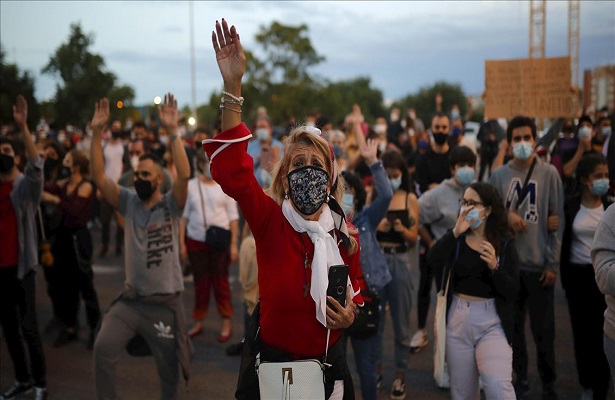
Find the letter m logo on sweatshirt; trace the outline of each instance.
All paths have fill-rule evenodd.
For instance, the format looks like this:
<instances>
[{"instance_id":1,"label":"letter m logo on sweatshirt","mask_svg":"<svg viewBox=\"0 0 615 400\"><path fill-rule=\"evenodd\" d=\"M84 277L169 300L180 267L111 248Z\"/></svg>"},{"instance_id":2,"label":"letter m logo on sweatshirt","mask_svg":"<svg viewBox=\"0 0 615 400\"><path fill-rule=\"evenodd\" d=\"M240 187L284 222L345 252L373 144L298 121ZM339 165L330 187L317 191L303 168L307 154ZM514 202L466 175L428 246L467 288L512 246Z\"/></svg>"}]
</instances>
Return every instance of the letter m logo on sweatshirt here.
<instances>
[{"instance_id":1,"label":"letter m logo on sweatshirt","mask_svg":"<svg viewBox=\"0 0 615 400\"><path fill-rule=\"evenodd\" d=\"M529 180L526 196L521 202L519 202L523 189L523 182L518 178L513 178L509 186L506 198L506 208L509 209L515 206L519 213L526 222L536 224L538 221L537 198L537 182L533 180Z\"/></svg>"}]
</instances>

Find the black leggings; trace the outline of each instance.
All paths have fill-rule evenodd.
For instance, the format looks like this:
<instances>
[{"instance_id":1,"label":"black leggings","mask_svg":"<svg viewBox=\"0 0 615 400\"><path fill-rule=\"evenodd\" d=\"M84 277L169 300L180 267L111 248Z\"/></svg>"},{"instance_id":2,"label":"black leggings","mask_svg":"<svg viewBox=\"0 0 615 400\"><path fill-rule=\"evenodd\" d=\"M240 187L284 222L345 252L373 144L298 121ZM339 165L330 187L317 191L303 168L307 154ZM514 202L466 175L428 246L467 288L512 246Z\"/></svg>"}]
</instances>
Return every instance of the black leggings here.
<instances>
[{"instance_id":1,"label":"black leggings","mask_svg":"<svg viewBox=\"0 0 615 400\"><path fill-rule=\"evenodd\" d=\"M433 270L427 261L427 257L428 249L421 247L420 249L421 253L419 257L419 264L420 274L417 298L418 329L424 329L426 325L430 305L432 282L434 277Z\"/></svg>"}]
</instances>

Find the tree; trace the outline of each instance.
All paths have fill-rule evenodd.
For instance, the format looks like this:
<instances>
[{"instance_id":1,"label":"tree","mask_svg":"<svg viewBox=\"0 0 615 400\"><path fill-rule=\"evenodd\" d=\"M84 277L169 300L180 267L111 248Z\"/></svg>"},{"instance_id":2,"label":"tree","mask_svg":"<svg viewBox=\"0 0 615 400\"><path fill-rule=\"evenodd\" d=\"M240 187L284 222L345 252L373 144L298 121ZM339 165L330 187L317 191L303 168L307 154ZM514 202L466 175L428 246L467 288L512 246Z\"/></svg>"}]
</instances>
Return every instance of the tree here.
<instances>
[{"instance_id":1,"label":"tree","mask_svg":"<svg viewBox=\"0 0 615 400\"><path fill-rule=\"evenodd\" d=\"M257 43L261 44L266 54L264 64L269 73L269 78L277 82L281 82L289 84L304 82L313 80L308 72L308 68L318 64L325 59L323 56L319 55L313 47L307 34L308 28L305 23L297 27L290 26L286 26L274 21L269 28L261 26L259 31L255 37Z\"/></svg>"},{"instance_id":2,"label":"tree","mask_svg":"<svg viewBox=\"0 0 615 400\"><path fill-rule=\"evenodd\" d=\"M6 54L0 44L0 124L11 124L13 121L13 114L12 107L15 103L17 97L20 93L25 97L28 103L28 124L31 128L35 127L39 120L40 116L40 108L34 96L34 80L30 75L28 71L20 72L17 65L6 63Z\"/></svg>"},{"instance_id":3,"label":"tree","mask_svg":"<svg viewBox=\"0 0 615 400\"><path fill-rule=\"evenodd\" d=\"M60 45L50 58L48 64L42 69L43 73L59 77L62 81L57 86L54 102L55 106L56 121L60 124L72 123L82 125L86 123L91 116L93 104L103 97L109 97L111 104L115 106L120 99L125 105L130 105L134 97L134 90L128 86L116 86L116 77L113 73L106 70L103 57L88 50L93 43L93 35L83 33L80 24L71 24L70 35L67 42Z\"/></svg>"},{"instance_id":4,"label":"tree","mask_svg":"<svg viewBox=\"0 0 615 400\"><path fill-rule=\"evenodd\" d=\"M438 81L434 85L424 87L419 89L418 93L409 95L394 104L394 106L400 107L402 110L408 108L415 108L417 116L423 119L428 128L432 117L436 112L436 95L439 93L442 97L442 111L449 115L453 105L459 106L461 115L464 116L467 109L467 98L462 89L460 84L454 84L443 81Z\"/></svg>"}]
</instances>

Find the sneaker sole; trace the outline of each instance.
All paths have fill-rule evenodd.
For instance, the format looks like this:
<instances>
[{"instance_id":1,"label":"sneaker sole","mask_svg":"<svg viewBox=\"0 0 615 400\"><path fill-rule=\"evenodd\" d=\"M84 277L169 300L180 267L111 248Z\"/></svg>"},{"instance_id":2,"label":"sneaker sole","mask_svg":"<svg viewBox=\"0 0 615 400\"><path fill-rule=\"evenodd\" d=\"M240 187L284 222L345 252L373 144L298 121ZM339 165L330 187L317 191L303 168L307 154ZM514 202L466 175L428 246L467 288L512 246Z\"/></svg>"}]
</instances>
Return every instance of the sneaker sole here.
<instances>
[{"instance_id":1,"label":"sneaker sole","mask_svg":"<svg viewBox=\"0 0 615 400\"><path fill-rule=\"evenodd\" d=\"M410 352L414 354L415 353L417 353L427 346L429 342L427 341L420 345L421 346L410 347Z\"/></svg>"}]
</instances>

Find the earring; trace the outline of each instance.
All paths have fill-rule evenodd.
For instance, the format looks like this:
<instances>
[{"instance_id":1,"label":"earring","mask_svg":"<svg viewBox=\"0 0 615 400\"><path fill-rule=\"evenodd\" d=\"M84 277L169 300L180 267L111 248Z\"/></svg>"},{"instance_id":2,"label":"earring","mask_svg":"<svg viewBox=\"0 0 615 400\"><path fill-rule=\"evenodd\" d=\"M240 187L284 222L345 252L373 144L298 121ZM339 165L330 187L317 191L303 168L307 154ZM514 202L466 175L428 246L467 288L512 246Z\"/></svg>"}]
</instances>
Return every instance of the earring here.
<instances>
[{"instance_id":1,"label":"earring","mask_svg":"<svg viewBox=\"0 0 615 400\"><path fill-rule=\"evenodd\" d=\"M288 200L289 199L288 194L288 192L285 192L284 197L285 200Z\"/></svg>"}]
</instances>

